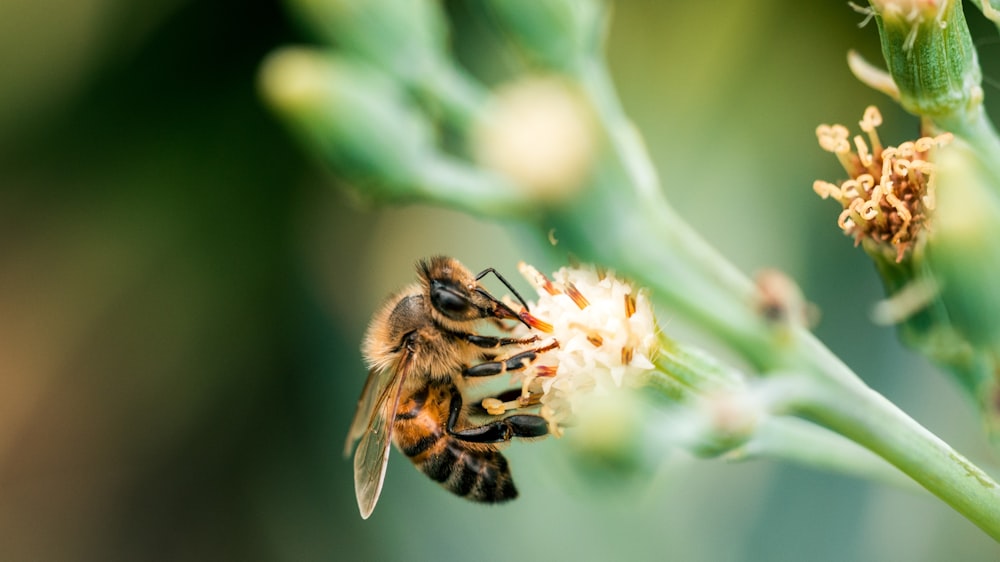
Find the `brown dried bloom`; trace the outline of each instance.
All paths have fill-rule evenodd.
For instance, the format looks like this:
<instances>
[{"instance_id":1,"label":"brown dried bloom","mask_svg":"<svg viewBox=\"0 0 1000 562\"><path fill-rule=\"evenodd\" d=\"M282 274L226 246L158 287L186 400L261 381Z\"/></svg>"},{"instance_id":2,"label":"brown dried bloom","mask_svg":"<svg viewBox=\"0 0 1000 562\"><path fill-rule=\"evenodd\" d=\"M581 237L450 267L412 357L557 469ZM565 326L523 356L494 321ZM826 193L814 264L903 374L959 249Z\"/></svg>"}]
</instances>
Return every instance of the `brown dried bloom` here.
<instances>
[{"instance_id":1,"label":"brown dried bloom","mask_svg":"<svg viewBox=\"0 0 1000 562\"><path fill-rule=\"evenodd\" d=\"M842 125L820 125L815 132L821 147L837 156L850 178L839 185L820 180L814 182L814 189L823 199L832 198L841 203L843 210L838 218L838 225L846 234L854 237L856 245L869 238L879 247L895 249L897 263L901 261L927 226L928 213L935 208L933 165L929 159L930 149L947 144L953 137L949 132L933 137L924 137L895 146L883 147L875 129L882 123L882 116L876 107L868 106L859 125L868 138L858 135L849 140L849 130Z\"/></svg>"}]
</instances>

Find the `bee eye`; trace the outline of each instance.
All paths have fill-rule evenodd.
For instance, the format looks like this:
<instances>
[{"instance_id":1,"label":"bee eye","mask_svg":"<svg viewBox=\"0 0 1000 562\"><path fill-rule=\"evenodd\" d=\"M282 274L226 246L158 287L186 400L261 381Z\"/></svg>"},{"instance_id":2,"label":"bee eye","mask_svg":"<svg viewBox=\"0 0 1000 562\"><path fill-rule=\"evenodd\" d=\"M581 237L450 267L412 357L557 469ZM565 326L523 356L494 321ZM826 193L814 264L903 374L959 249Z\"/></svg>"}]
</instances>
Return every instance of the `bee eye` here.
<instances>
[{"instance_id":1,"label":"bee eye","mask_svg":"<svg viewBox=\"0 0 1000 562\"><path fill-rule=\"evenodd\" d=\"M452 317L466 313L469 309L470 303L468 298L458 293L454 288L447 286L443 283L435 280L431 284L431 297L432 305L439 311L447 316Z\"/></svg>"}]
</instances>

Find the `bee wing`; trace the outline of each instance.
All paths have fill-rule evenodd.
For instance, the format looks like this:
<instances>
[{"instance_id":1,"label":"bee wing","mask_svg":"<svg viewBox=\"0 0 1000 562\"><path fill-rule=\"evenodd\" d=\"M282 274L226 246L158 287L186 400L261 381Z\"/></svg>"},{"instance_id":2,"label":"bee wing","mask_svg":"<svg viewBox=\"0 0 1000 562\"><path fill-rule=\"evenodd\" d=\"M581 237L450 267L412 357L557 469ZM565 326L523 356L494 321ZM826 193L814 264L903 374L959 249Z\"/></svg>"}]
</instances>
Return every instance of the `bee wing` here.
<instances>
[{"instance_id":1,"label":"bee wing","mask_svg":"<svg viewBox=\"0 0 1000 562\"><path fill-rule=\"evenodd\" d=\"M350 456L353 451L354 445L367 429L375 409L376 398L381 392L374 389L380 385L372 383L380 377L380 373L373 369L370 370L357 405L356 411L346 440L344 452L345 457ZM382 382L383 385L388 384L391 380Z\"/></svg>"},{"instance_id":2,"label":"bee wing","mask_svg":"<svg viewBox=\"0 0 1000 562\"><path fill-rule=\"evenodd\" d=\"M407 371L406 362L402 362L404 366L398 369L389 368L373 372L366 385L349 437L349 444L360 435L361 439L354 457L355 488L358 504L362 516L365 520L370 516L378 500L383 484L389 453L392 430L402 386Z\"/></svg>"}]
</instances>

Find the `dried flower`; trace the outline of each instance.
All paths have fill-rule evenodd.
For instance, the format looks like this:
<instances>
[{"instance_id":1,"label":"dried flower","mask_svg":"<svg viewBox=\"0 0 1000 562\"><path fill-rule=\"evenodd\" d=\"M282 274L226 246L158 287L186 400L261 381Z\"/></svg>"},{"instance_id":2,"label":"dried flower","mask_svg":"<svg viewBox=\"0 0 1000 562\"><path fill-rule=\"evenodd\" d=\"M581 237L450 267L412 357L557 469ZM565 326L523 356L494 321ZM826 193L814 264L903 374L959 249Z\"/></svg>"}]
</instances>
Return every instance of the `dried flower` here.
<instances>
[{"instance_id":1,"label":"dried flower","mask_svg":"<svg viewBox=\"0 0 1000 562\"><path fill-rule=\"evenodd\" d=\"M558 341L558 347L544 353L531 368L518 375L523 389L522 397L540 394L541 413L550 420L554 434L561 434L560 426L571 417L574 401L585 395L606 393L625 386L639 386L643 381L642 375L653 369L658 347L658 331L652 305L646 293L631 284L593 266L559 269L550 279L529 265L521 263L521 273L538 289L539 299L522 316L541 336Z\"/></svg>"},{"instance_id":2,"label":"dried flower","mask_svg":"<svg viewBox=\"0 0 1000 562\"><path fill-rule=\"evenodd\" d=\"M842 125L820 125L816 131L820 147L836 155L851 178L838 185L817 179L813 188L823 199L832 198L841 203L843 210L838 218L838 226L858 244L867 239L873 241L876 248L888 248L895 252L897 262L902 261L907 252L920 238L925 227L928 213L935 208L933 165L929 159L931 148L949 143L953 135L947 133L883 148L876 130L883 120L876 106L869 106L859 124L868 137L867 143L862 134L850 139L848 129Z\"/></svg>"}]
</instances>

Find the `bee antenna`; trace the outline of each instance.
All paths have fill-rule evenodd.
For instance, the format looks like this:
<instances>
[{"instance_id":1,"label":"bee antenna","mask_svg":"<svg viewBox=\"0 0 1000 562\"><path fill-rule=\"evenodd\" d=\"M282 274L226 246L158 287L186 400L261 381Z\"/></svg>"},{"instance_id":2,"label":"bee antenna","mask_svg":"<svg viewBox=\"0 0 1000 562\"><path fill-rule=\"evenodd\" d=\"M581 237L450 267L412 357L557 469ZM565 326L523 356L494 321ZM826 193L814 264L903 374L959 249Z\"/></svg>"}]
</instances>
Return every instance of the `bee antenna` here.
<instances>
[{"instance_id":1,"label":"bee antenna","mask_svg":"<svg viewBox=\"0 0 1000 562\"><path fill-rule=\"evenodd\" d=\"M477 274L475 278L477 282L486 275L491 273L497 277L514 295L517 299L524 307L525 310L530 310L526 302L511 284L498 272L493 268L488 268ZM495 301L500 302L493 296L483 290L480 290L481 293Z\"/></svg>"},{"instance_id":2,"label":"bee antenna","mask_svg":"<svg viewBox=\"0 0 1000 562\"><path fill-rule=\"evenodd\" d=\"M511 315L511 318L515 318L520 322L530 329L532 326L520 315L516 313L505 303L495 297L483 288L477 288L476 291L483 296L494 302L497 306L501 307ZM525 307L526 311L527 307Z\"/></svg>"}]
</instances>

